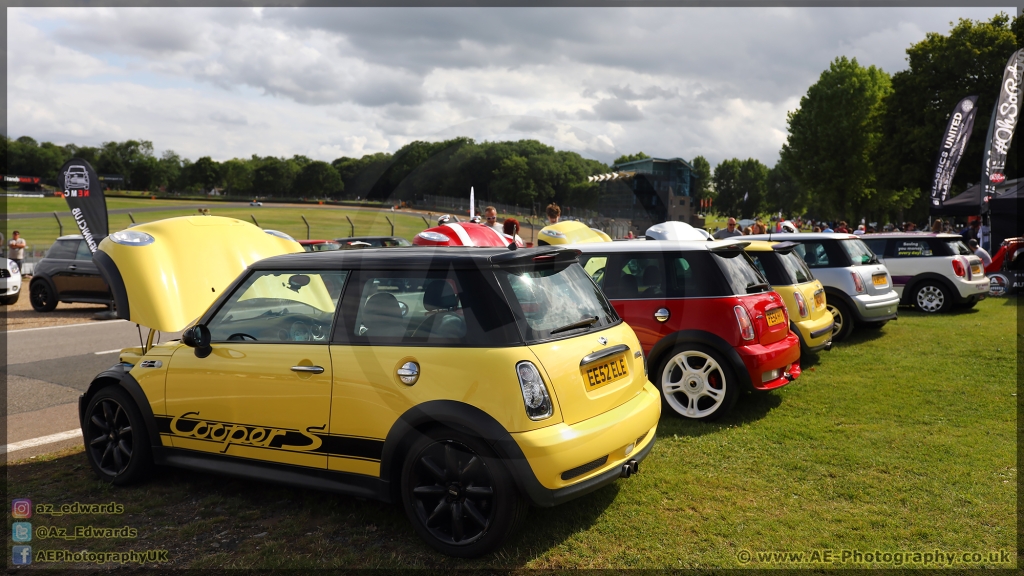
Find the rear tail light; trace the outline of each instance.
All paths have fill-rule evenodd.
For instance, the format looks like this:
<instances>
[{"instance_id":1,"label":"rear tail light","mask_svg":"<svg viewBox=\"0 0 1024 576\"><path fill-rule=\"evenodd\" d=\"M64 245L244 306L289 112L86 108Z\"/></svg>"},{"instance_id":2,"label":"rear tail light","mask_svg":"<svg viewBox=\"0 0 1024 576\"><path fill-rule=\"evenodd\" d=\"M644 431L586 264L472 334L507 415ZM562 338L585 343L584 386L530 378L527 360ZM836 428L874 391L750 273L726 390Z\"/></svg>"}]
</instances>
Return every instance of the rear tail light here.
<instances>
[{"instance_id":1,"label":"rear tail light","mask_svg":"<svg viewBox=\"0 0 1024 576\"><path fill-rule=\"evenodd\" d=\"M527 415L532 420L542 420L551 416L553 412L552 404L545 385L536 366L530 361L522 361L515 366L522 392Z\"/></svg>"},{"instance_id":2,"label":"rear tail light","mask_svg":"<svg viewBox=\"0 0 1024 576\"><path fill-rule=\"evenodd\" d=\"M966 273L965 267L962 261L958 258L954 258L952 261L952 265L953 269L955 275L959 277L964 277Z\"/></svg>"},{"instance_id":3,"label":"rear tail light","mask_svg":"<svg viewBox=\"0 0 1024 576\"><path fill-rule=\"evenodd\" d=\"M734 310L741 336L745 340L753 340L755 335L751 319L746 309L740 305L734 306Z\"/></svg>"},{"instance_id":4,"label":"rear tail light","mask_svg":"<svg viewBox=\"0 0 1024 576\"><path fill-rule=\"evenodd\" d=\"M806 303L803 297L799 292L795 292L794 295L797 305L798 310L801 317L808 317L808 311Z\"/></svg>"},{"instance_id":5,"label":"rear tail light","mask_svg":"<svg viewBox=\"0 0 1024 576\"><path fill-rule=\"evenodd\" d=\"M864 286L862 280L860 276L857 272L851 272L851 276L852 276L856 292L859 293L864 293Z\"/></svg>"}]
</instances>

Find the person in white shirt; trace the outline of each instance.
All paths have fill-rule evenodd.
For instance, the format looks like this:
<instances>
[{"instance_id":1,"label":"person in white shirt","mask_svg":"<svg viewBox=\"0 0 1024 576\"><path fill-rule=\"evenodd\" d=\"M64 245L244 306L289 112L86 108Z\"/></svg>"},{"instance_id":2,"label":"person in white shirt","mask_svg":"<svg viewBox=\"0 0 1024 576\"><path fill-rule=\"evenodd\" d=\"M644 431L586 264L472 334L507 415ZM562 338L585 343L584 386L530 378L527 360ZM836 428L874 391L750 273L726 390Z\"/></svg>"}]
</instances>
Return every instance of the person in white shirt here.
<instances>
[{"instance_id":1,"label":"person in white shirt","mask_svg":"<svg viewBox=\"0 0 1024 576\"><path fill-rule=\"evenodd\" d=\"M503 233L503 225L497 222L497 213L495 207L491 206L487 206L484 210L484 224L494 229L500 233Z\"/></svg>"},{"instance_id":2,"label":"person in white shirt","mask_svg":"<svg viewBox=\"0 0 1024 576\"><path fill-rule=\"evenodd\" d=\"M20 237L20 232L16 230L12 232L12 237L8 244L8 258L16 263L20 271L23 268L24 253L27 246L26 241Z\"/></svg>"},{"instance_id":3,"label":"person in white shirt","mask_svg":"<svg viewBox=\"0 0 1024 576\"><path fill-rule=\"evenodd\" d=\"M988 267L992 262L992 257L984 248L980 247L978 241L974 239L969 239L968 245L972 252L982 260L983 268Z\"/></svg>"}]
</instances>

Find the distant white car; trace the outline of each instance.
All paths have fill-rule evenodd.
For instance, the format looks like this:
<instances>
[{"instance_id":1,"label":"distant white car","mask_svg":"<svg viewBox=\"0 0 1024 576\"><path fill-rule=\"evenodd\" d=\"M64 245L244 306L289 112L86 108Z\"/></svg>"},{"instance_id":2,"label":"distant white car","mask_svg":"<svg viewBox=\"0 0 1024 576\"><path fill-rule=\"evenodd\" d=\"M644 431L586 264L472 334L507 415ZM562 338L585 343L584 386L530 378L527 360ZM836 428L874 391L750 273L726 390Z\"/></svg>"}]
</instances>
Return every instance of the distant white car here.
<instances>
[{"instance_id":1,"label":"distant white car","mask_svg":"<svg viewBox=\"0 0 1024 576\"><path fill-rule=\"evenodd\" d=\"M256 206L261 207L263 206L262 202L256 201L252 201L248 204L251 206Z\"/></svg>"},{"instance_id":2,"label":"distant white car","mask_svg":"<svg viewBox=\"0 0 1024 576\"><path fill-rule=\"evenodd\" d=\"M0 270L0 303L7 305L12 305L16 303L20 295L22 280L21 273L16 263L9 259L5 259L5 267Z\"/></svg>"}]
</instances>

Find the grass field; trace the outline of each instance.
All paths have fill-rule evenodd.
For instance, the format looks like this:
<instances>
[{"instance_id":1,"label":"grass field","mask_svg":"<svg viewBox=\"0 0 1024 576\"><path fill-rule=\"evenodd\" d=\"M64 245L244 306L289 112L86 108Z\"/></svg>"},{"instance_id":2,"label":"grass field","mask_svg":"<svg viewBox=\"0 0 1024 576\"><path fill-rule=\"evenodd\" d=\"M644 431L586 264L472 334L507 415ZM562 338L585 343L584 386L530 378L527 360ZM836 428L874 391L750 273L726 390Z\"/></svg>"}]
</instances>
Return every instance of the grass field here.
<instances>
[{"instance_id":1,"label":"grass field","mask_svg":"<svg viewBox=\"0 0 1024 576\"><path fill-rule=\"evenodd\" d=\"M523 568L893 567L897 561L813 562L813 551L873 553L959 552L951 567L979 568L962 562L962 553L981 553L984 566L1010 568L1017 566L1017 431L1018 299L983 300L975 309L934 317L903 309L898 320L879 330L855 332L851 339L806 361L800 379L774 393L743 397L733 412L717 423L701 424L663 414L656 445L638 475L556 508L531 510L525 528L498 554L469 562L439 556L418 540L399 507L322 493L177 470L164 470L143 485L116 489L96 482L80 449L7 466L8 495L39 503L118 502L126 507L122 516L34 517L32 523L66 527L76 524L134 527L140 532L137 541L32 542L39 549L62 548L98 550L167 549L174 567ZM806 553L808 562L758 557L770 552ZM907 558L904 567L946 567Z\"/></svg>"}]
</instances>

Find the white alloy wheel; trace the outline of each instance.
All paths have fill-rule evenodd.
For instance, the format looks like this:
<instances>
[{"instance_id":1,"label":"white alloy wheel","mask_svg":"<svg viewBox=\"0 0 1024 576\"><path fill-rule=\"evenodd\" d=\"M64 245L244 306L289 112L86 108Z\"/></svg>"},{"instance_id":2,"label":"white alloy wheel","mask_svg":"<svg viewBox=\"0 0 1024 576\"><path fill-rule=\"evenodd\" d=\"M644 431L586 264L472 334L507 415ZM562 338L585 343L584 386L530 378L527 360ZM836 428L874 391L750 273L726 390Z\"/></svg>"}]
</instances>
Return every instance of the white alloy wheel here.
<instances>
[{"instance_id":1,"label":"white alloy wheel","mask_svg":"<svg viewBox=\"0 0 1024 576\"><path fill-rule=\"evenodd\" d=\"M927 284L918 290L916 296L916 303L918 308L922 311L930 313L938 312L943 309L946 299L945 292L939 287L933 284Z\"/></svg>"},{"instance_id":2,"label":"white alloy wheel","mask_svg":"<svg viewBox=\"0 0 1024 576\"><path fill-rule=\"evenodd\" d=\"M833 324L832 334L834 336L842 330L843 326L843 316L840 310L835 306L831 304L826 304L827 310L832 314L834 323Z\"/></svg>"},{"instance_id":3,"label":"white alloy wheel","mask_svg":"<svg viewBox=\"0 0 1024 576\"><path fill-rule=\"evenodd\" d=\"M664 366L661 377L661 389L666 401L672 409L682 416L693 419L703 419L713 415L722 407L726 400L727 386L734 385L726 380L726 372L711 355L695 350L685 350L672 357Z\"/></svg>"}]
</instances>

